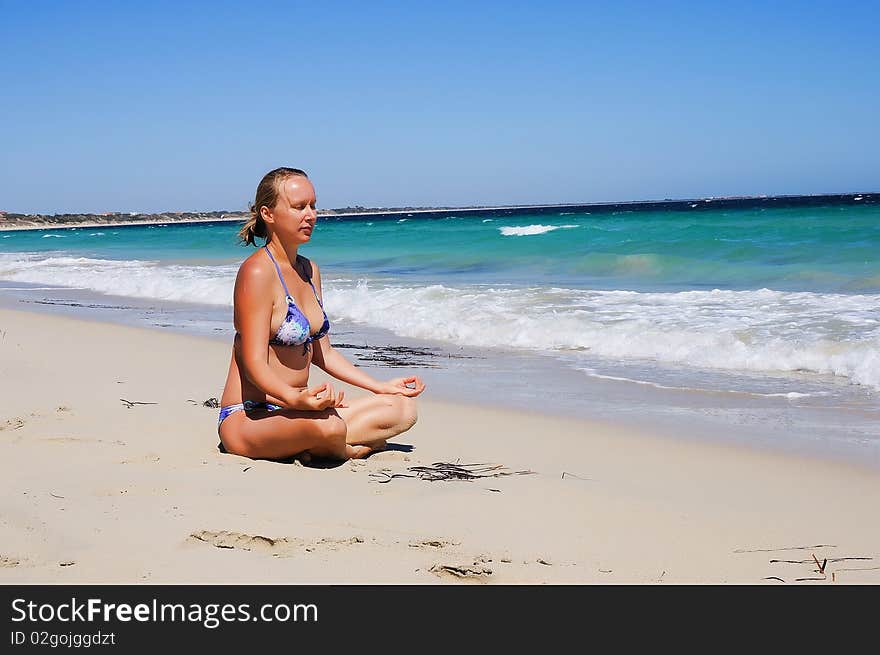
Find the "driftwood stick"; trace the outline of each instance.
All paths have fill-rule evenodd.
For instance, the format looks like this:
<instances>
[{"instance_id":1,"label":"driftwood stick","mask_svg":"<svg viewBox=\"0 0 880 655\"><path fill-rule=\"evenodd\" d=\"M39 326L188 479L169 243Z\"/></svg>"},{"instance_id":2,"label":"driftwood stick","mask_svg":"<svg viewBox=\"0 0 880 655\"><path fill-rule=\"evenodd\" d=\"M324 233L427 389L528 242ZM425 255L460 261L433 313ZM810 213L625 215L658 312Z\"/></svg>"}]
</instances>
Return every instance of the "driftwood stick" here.
<instances>
[{"instance_id":1,"label":"driftwood stick","mask_svg":"<svg viewBox=\"0 0 880 655\"><path fill-rule=\"evenodd\" d=\"M381 483L386 483L396 478L405 477L415 477L428 481L462 480L471 481L475 479L530 474L535 472L530 470L516 471L509 471L499 464L485 464L481 463L467 464L436 462L428 466L412 466L407 469L410 473L401 473L389 474L383 471L369 474Z\"/></svg>"},{"instance_id":2,"label":"driftwood stick","mask_svg":"<svg viewBox=\"0 0 880 655\"><path fill-rule=\"evenodd\" d=\"M817 544L819 545L807 546L786 547L780 548L758 549L751 550L741 549L734 550L733 552L739 554L743 553L766 552L774 552L790 550L810 550L820 548L833 548L837 547L836 545L822 544Z\"/></svg>"},{"instance_id":3,"label":"driftwood stick","mask_svg":"<svg viewBox=\"0 0 880 655\"><path fill-rule=\"evenodd\" d=\"M561 479L564 479L566 476L575 478L580 480L587 481L593 481L592 479L583 477L573 474L569 472L563 471L562 474Z\"/></svg>"},{"instance_id":4,"label":"driftwood stick","mask_svg":"<svg viewBox=\"0 0 880 655\"><path fill-rule=\"evenodd\" d=\"M841 557L839 558L831 558L825 561L833 563L852 560L872 560L872 557ZM802 564L806 564L814 561L810 559L800 560L794 560L772 559L771 558L770 563L779 563Z\"/></svg>"},{"instance_id":5,"label":"driftwood stick","mask_svg":"<svg viewBox=\"0 0 880 655\"><path fill-rule=\"evenodd\" d=\"M390 474L384 471L370 473L370 477L376 478L375 482L382 483L387 483L391 481L396 478L400 478L404 477L411 478L416 476L404 473Z\"/></svg>"},{"instance_id":6,"label":"driftwood stick","mask_svg":"<svg viewBox=\"0 0 880 655\"><path fill-rule=\"evenodd\" d=\"M126 399L120 398L119 400L127 406L125 407L129 409L136 405L154 405L159 403L153 402L130 401Z\"/></svg>"}]
</instances>

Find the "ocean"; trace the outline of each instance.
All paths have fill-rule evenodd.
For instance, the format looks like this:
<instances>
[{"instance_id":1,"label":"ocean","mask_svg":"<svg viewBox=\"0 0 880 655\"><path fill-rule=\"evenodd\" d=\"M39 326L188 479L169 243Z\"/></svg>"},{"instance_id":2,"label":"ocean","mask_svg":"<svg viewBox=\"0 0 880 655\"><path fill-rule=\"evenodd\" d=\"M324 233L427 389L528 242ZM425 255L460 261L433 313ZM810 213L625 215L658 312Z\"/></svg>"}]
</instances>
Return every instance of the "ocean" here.
<instances>
[{"instance_id":1,"label":"ocean","mask_svg":"<svg viewBox=\"0 0 880 655\"><path fill-rule=\"evenodd\" d=\"M397 376L400 362L424 377L436 392L452 399L619 420L646 421L675 433L685 424L692 432L808 452L833 453L880 465L880 196L865 194L824 202L789 199L710 200L681 203L554 207L320 217L311 242L300 251L321 265L325 305L332 324L331 338L362 366L396 369L377 373ZM237 223L203 223L0 232L0 295L5 306L56 311L224 338L231 337L232 288L238 265L252 250L236 243Z\"/></svg>"}]
</instances>

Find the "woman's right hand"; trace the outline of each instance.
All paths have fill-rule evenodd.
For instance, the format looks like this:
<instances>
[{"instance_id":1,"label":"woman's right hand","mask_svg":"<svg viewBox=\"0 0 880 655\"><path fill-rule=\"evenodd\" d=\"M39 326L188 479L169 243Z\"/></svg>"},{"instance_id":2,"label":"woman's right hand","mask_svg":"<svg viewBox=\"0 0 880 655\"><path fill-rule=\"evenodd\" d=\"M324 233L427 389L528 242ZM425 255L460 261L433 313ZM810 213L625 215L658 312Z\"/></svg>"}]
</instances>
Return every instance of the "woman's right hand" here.
<instances>
[{"instance_id":1,"label":"woman's right hand","mask_svg":"<svg viewBox=\"0 0 880 655\"><path fill-rule=\"evenodd\" d=\"M344 397L344 391L335 392L331 384L327 383L323 383L314 387L299 389L289 404L291 408L307 411L321 411L332 408L341 407L346 407L343 401Z\"/></svg>"}]
</instances>

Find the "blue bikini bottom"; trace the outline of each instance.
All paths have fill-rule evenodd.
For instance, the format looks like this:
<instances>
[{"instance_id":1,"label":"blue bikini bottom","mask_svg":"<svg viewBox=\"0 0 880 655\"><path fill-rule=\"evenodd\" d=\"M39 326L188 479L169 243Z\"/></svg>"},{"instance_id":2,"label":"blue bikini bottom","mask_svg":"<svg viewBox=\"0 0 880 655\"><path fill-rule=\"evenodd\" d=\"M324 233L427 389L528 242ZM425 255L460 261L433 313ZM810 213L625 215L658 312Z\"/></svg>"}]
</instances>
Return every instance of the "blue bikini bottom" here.
<instances>
[{"instance_id":1,"label":"blue bikini bottom","mask_svg":"<svg viewBox=\"0 0 880 655\"><path fill-rule=\"evenodd\" d=\"M218 430L221 423L230 415L238 411L249 411L258 410L275 411L283 409L283 407L272 403L248 400L242 403L221 407L218 419Z\"/></svg>"}]
</instances>

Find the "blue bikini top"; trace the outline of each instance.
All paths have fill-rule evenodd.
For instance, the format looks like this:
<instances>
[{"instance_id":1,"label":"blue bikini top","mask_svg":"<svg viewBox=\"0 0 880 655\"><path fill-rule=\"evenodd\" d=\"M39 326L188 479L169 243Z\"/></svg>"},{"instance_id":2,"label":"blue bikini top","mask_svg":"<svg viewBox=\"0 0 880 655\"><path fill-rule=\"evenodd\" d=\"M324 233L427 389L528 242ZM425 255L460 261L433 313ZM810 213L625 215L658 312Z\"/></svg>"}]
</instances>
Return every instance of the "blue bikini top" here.
<instances>
[{"instance_id":1,"label":"blue bikini top","mask_svg":"<svg viewBox=\"0 0 880 655\"><path fill-rule=\"evenodd\" d=\"M269 340L270 345L291 346L304 345L303 354L308 352L312 342L323 337L329 332L330 326L326 313L323 309L323 305L311 280L310 266L303 267L307 272L307 279L322 310L324 321L319 331L314 334L310 334L311 327L309 321L296 305L293 298L288 289L278 265L268 248L264 246L265 250L275 266L280 281L285 291L288 308L286 315L274 337Z\"/></svg>"}]
</instances>

